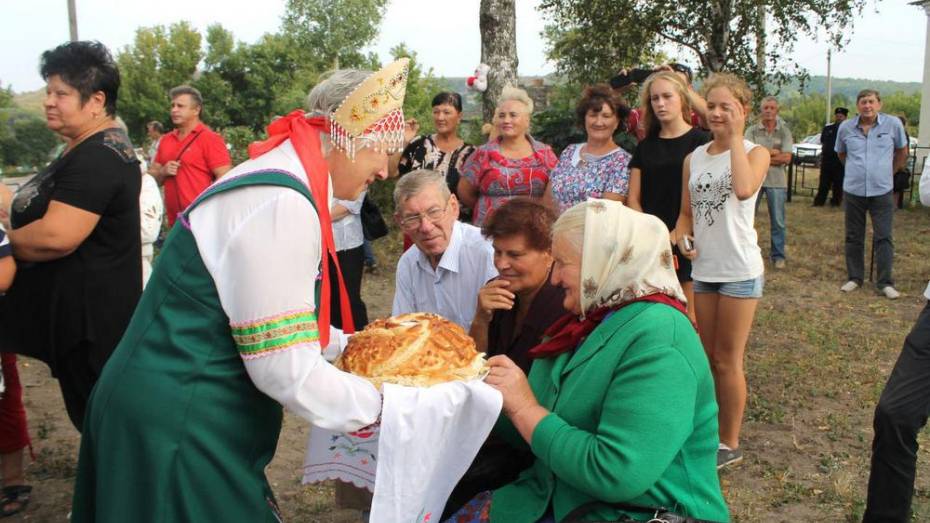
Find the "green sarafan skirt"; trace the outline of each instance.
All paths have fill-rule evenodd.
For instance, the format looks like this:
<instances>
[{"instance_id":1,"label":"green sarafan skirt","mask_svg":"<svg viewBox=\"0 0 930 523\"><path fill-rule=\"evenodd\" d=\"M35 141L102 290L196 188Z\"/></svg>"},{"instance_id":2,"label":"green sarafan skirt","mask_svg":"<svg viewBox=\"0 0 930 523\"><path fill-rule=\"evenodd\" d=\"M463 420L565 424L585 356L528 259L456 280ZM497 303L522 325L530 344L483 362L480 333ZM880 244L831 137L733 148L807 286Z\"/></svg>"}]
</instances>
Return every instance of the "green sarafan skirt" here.
<instances>
[{"instance_id":1,"label":"green sarafan skirt","mask_svg":"<svg viewBox=\"0 0 930 523\"><path fill-rule=\"evenodd\" d=\"M201 259L193 236L187 225L190 210L214 194L248 185L269 184L291 187L313 200L303 184L281 173L254 173L214 186L188 209L169 234L149 283L122 340L105 367L92 394L85 419L73 506L73 523L270 522L281 521L264 470L274 455L282 421L282 406L258 390L251 381L234 342L212 278Z\"/></svg>"}]
</instances>

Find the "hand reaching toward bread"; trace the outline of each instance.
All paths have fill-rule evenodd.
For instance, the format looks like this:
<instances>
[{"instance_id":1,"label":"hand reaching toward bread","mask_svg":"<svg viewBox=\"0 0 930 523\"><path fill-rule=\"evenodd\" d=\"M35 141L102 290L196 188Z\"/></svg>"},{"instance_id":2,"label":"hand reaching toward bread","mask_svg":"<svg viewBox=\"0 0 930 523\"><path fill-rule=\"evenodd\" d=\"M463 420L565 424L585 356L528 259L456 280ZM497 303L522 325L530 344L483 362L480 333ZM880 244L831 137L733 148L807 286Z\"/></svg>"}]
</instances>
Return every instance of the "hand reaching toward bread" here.
<instances>
[{"instance_id":1,"label":"hand reaching toward bread","mask_svg":"<svg viewBox=\"0 0 930 523\"><path fill-rule=\"evenodd\" d=\"M532 434L538 424L549 412L539 404L528 382L526 375L508 356L498 355L488 359L490 370L484 381L499 391L503 397L503 411L511 420L521 435L528 443L532 441Z\"/></svg>"}]
</instances>

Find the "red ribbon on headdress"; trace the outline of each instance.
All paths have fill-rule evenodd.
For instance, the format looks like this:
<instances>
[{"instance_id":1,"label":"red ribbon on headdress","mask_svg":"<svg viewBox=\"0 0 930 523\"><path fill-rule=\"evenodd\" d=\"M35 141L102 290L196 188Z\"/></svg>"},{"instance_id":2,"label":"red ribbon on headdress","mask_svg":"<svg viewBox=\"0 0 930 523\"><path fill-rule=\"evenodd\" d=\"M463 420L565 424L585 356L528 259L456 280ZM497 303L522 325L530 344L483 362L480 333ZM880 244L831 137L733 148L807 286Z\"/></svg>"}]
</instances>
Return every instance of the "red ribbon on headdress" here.
<instances>
[{"instance_id":1,"label":"red ribbon on headdress","mask_svg":"<svg viewBox=\"0 0 930 523\"><path fill-rule=\"evenodd\" d=\"M250 144L248 148L249 157L253 159L273 149L289 138L299 158L309 181L310 189L315 201L321 229L322 245L322 285L319 304L318 325L321 347L325 347L329 344L330 324L330 293L329 260L336 268L344 333L351 333L355 331L348 297L342 273L336 254L329 205L329 170L321 150L320 133L329 131L329 121L323 117L307 118L302 110L295 110L287 115L271 122L267 127L268 139Z\"/></svg>"}]
</instances>

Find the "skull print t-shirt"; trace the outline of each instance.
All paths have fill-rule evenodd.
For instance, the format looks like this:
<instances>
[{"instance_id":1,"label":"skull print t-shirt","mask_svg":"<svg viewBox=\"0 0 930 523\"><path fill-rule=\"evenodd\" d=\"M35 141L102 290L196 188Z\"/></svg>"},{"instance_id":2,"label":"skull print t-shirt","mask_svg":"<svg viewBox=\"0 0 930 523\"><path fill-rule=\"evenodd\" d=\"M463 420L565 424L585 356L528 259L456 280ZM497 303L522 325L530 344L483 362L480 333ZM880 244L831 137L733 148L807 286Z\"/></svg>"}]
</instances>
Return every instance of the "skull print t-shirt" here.
<instances>
[{"instance_id":1,"label":"skull print t-shirt","mask_svg":"<svg viewBox=\"0 0 930 523\"><path fill-rule=\"evenodd\" d=\"M708 154L709 143L695 149L691 156L689 186L695 243L698 254L693 262L692 275L694 280L710 282L732 282L753 279L763 274L764 266L754 227L755 203L758 196L758 191L746 200L739 200L733 190L730 151L717 154ZM758 145L744 140L744 146L747 153Z\"/></svg>"}]
</instances>

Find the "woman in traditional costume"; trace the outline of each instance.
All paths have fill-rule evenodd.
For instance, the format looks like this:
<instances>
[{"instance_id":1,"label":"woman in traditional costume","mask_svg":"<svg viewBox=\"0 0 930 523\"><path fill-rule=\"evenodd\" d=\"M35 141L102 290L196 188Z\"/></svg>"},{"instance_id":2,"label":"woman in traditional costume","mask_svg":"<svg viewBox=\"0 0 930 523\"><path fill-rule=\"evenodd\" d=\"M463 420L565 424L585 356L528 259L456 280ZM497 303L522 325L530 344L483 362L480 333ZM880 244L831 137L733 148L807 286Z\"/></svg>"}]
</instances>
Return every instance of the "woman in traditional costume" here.
<instances>
[{"instance_id":1,"label":"woman in traditional costume","mask_svg":"<svg viewBox=\"0 0 930 523\"><path fill-rule=\"evenodd\" d=\"M264 472L274 453L282 422L282 406L320 427L349 432L373 423L380 413L381 397L369 382L335 369L322 355L340 347L344 333L330 329L329 260L336 260L329 210L331 198L354 199L373 181L387 177L388 154L398 149L404 132L402 108L407 76L407 60L401 60L377 72L340 70L313 89L308 99L310 114L296 111L268 126L269 140L250 146L250 160L240 165L208 189L182 215L168 237L147 288L125 334L93 391L84 427L72 516L74 522L277 521L281 519ZM352 332L351 314L344 290L340 293L345 332Z\"/></svg>"}]
</instances>

